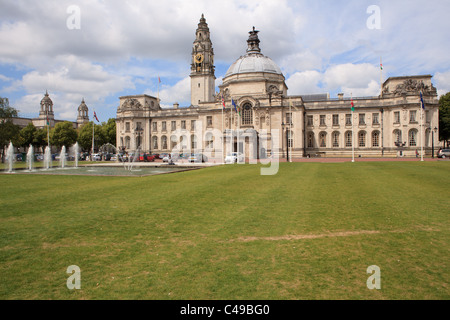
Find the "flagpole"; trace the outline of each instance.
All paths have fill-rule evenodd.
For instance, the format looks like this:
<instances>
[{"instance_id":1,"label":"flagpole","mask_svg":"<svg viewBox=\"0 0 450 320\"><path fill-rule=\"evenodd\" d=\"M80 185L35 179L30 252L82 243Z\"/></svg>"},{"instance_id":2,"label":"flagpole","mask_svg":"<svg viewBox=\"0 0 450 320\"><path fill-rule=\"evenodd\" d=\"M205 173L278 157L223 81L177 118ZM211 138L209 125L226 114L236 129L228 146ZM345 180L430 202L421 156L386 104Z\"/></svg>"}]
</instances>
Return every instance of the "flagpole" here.
<instances>
[{"instance_id":1,"label":"flagpole","mask_svg":"<svg viewBox=\"0 0 450 320\"><path fill-rule=\"evenodd\" d=\"M352 132L352 162L355 162L354 151L354 121L354 117L353 115L354 109L352 97L352 92L351 94L351 99L352 103L351 114Z\"/></svg>"},{"instance_id":2,"label":"flagpole","mask_svg":"<svg viewBox=\"0 0 450 320\"><path fill-rule=\"evenodd\" d=\"M420 92L421 98L419 102L421 113L420 131L421 155L421 161L424 161L423 154L423 119L423 106L422 102L423 100L422 96L422 92Z\"/></svg>"},{"instance_id":3,"label":"flagpole","mask_svg":"<svg viewBox=\"0 0 450 320\"><path fill-rule=\"evenodd\" d=\"M224 151L225 147L224 132L224 108L222 108L222 151L223 149L222 154L222 159L224 163Z\"/></svg>"},{"instance_id":4,"label":"flagpole","mask_svg":"<svg viewBox=\"0 0 450 320\"><path fill-rule=\"evenodd\" d=\"M94 136L95 126L95 122L93 119L93 127L92 142L92 148L91 157L91 161L93 161L94 149Z\"/></svg>"},{"instance_id":5,"label":"flagpole","mask_svg":"<svg viewBox=\"0 0 450 320\"><path fill-rule=\"evenodd\" d=\"M382 57L380 57L380 95L382 99L383 96L383 72Z\"/></svg>"},{"instance_id":6,"label":"flagpole","mask_svg":"<svg viewBox=\"0 0 450 320\"><path fill-rule=\"evenodd\" d=\"M292 116L291 105L292 103L290 99L289 104L289 111L290 117L288 138L291 138L292 130ZM288 139L287 144L288 142L289 152L289 157L288 161L291 162L292 162L292 144L289 143L289 139Z\"/></svg>"},{"instance_id":7,"label":"flagpole","mask_svg":"<svg viewBox=\"0 0 450 320\"><path fill-rule=\"evenodd\" d=\"M49 127L50 125L48 115L48 109L47 111L47 118L46 116L47 120L47 133L48 147L50 148L49 133Z\"/></svg>"}]
</instances>

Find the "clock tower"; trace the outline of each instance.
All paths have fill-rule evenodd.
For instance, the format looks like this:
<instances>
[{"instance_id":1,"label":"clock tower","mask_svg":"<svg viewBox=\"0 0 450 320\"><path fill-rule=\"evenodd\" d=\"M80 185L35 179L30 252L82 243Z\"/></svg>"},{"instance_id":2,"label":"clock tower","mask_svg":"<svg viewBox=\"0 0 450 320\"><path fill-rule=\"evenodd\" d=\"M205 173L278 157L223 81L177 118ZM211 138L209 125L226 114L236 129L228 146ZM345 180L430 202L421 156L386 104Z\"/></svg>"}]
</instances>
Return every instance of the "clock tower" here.
<instances>
[{"instance_id":1,"label":"clock tower","mask_svg":"<svg viewBox=\"0 0 450 320\"><path fill-rule=\"evenodd\" d=\"M200 105L201 103L214 101L215 87L215 79L214 54L210 37L210 31L203 14L202 15L196 33L196 38L193 44L191 67L191 104L195 106Z\"/></svg>"}]
</instances>

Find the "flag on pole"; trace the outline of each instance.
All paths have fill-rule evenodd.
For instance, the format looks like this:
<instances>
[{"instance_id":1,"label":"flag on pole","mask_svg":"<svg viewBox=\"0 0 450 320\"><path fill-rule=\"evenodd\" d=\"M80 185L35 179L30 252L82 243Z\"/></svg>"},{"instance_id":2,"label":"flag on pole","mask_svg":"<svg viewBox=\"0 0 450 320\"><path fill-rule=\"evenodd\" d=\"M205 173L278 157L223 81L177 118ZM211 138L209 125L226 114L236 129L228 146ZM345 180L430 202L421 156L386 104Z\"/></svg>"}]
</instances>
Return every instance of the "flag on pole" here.
<instances>
[{"instance_id":1,"label":"flag on pole","mask_svg":"<svg viewBox=\"0 0 450 320\"><path fill-rule=\"evenodd\" d=\"M351 111L355 111L353 99L351 97Z\"/></svg>"},{"instance_id":2,"label":"flag on pole","mask_svg":"<svg viewBox=\"0 0 450 320\"><path fill-rule=\"evenodd\" d=\"M96 113L94 110L94 118L98 121L96 122L100 122L96 115Z\"/></svg>"},{"instance_id":3,"label":"flag on pole","mask_svg":"<svg viewBox=\"0 0 450 320\"><path fill-rule=\"evenodd\" d=\"M159 76L158 78L158 82L161 83L161 80Z\"/></svg>"},{"instance_id":4,"label":"flag on pole","mask_svg":"<svg viewBox=\"0 0 450 320\"><path fill-rule=\"evenodd\" d=\"M48 112L47 114L46 120L47 122L48 127L50 123L49 121Z\"/></svg>"},{"instance_id":5,"label":"flag on pole","mask_svg":"<svg viewBox=\"0 0 450 320\"><path fill-rule=\"evenodd\" d=\"M225 101L222 93L222 100L223 110L225 110L226 109L225 105Z\"/></svg>"},{"instance_id":6,"label":"flag on pole","mask_svg":"<svg viewBox=\"0 0 450 320\"><path fill-rule=\"evenodd\" d=\"M425 104L424 103L422 91L420 91L420 100L422 109L425 109Z\"/></svg>"},{"instance_id":7,"label":"flag on pole","mask_svg":"<svg viewBox=\"0 0 450 320\"><path fill-rule=\"evenodd\" d=\"M236 113L238 112L237 107L237 106L234 100L232 98L232 104L234 108Z\"/></svg>"},{"instance_id":8,"label":"flag on pole","mask_svg":"<svg viewBox=\"0 0 450 320\"><path fill-rule=\"evenodd\" d=\"M380 69L383 70L383 66L381 62L380 65Z\"/></svg>"}]
</instances>

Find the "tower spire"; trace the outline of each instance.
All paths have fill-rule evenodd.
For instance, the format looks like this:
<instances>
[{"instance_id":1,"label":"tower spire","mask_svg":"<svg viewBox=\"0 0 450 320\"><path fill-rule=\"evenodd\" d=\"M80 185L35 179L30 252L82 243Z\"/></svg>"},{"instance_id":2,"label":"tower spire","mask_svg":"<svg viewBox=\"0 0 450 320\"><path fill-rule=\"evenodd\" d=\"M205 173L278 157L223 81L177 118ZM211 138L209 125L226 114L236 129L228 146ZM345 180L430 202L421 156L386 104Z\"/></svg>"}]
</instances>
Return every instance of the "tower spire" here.
<instances>
[{"instance_id":1,"label":"tower spire","mask_svg":"<svg viewBox=\"0 0 450 320\"><path fill-rule=\"evenodd\" d=\"M249 32L250 35L248 41L247 39L248 46L247 53L260 53L261 51L260 46L259 48L260 41L258 35L259 31L256 30L254 26L253 25L253 30Z\"/></svg>"}]
</instances>

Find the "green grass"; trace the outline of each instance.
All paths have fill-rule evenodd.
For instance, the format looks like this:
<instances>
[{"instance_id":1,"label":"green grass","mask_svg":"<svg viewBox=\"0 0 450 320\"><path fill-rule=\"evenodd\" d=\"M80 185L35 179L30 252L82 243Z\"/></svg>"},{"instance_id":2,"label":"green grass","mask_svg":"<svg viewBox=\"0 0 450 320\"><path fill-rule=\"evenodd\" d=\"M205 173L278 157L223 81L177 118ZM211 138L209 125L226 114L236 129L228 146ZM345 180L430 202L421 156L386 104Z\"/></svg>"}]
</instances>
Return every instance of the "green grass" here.
<instances>
[{"instance_id":1,"label":"green grass","mask_svg":"<svg viewBox=\"0 0 450 320\"><path fill-rule=\"evenodd\" d=\"M449 299L449 254L450 162L363 162L332 164L306 163L282 163L276 176L260 176L259 165L231 165L173 174L137 178L119 177L0 175L0 299L331 299ZM67 269L71 264L81 267L81 290L67 290ZM381 290L368 290L366 268L375 264L381 268Z\"/></svg>"}]
</instances>

